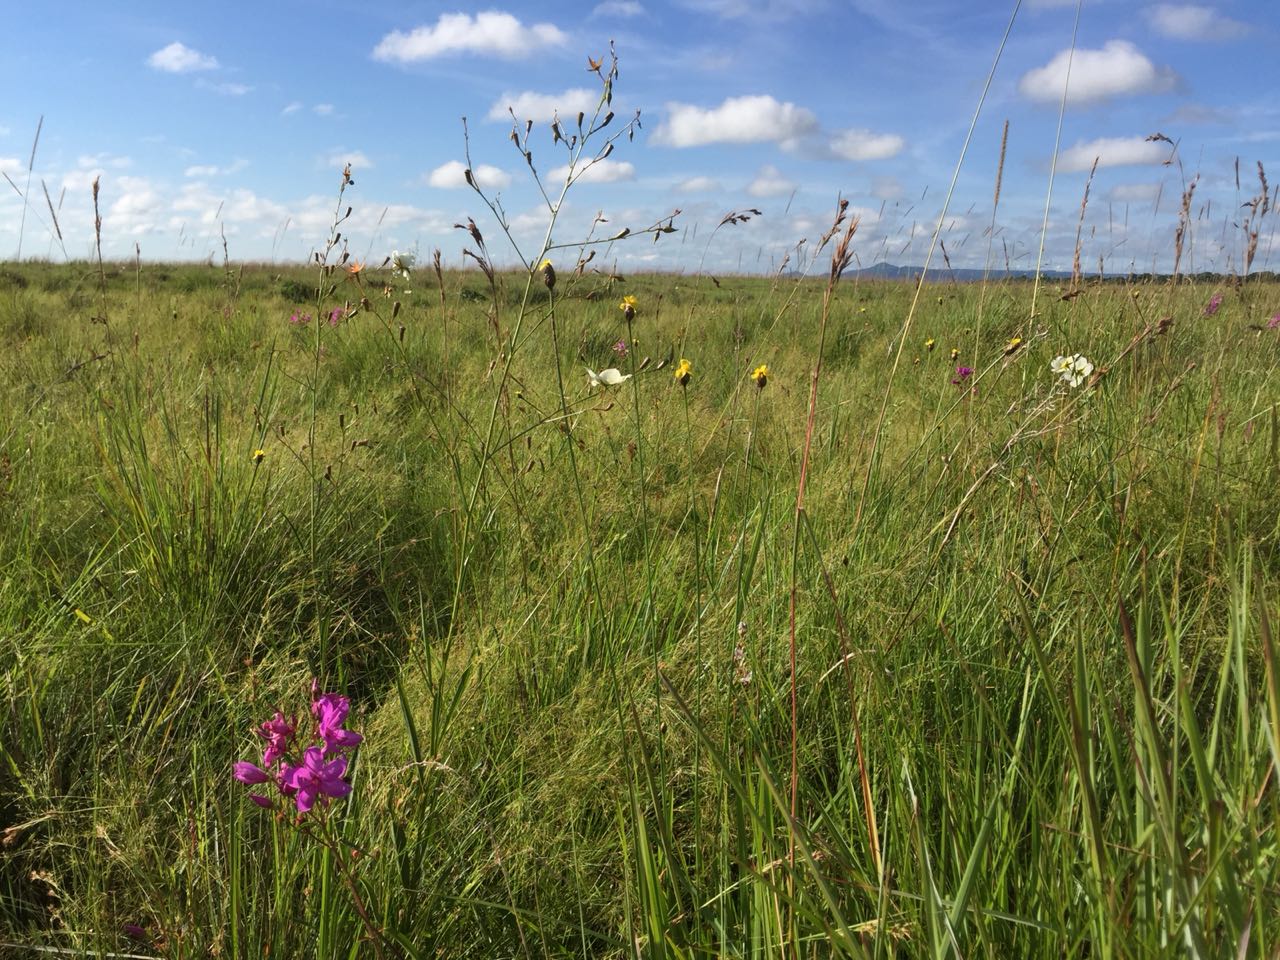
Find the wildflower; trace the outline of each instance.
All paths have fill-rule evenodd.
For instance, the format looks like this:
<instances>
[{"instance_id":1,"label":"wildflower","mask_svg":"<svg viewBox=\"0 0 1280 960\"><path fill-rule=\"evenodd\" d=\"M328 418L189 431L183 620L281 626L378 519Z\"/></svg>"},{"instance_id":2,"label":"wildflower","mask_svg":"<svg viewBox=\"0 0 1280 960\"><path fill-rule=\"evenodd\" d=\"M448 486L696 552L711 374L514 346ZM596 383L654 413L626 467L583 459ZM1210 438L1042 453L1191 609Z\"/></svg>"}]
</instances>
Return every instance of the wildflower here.
<instances>
[{"instance_id":1,"label":"wildflower","mask_svg":"<svg viewBox=\"0 0 1280 960\"><path fill-rule=\"evenodd\" d=\"M1018 336L1014 336L1009 340L1004 349L1004 353L1007 355L1011 355L1018 350L1022 343L1022 338Z\"/></svg>"},{"instance_id":2,"label":"wildflower","mask_svg":"<svg viewBox=\"0 0 1280 960\"><path fill-rule=\"evenodd\" d=\"M766 364L761 364L752 372L751 377L760 391L767 385L770 372Z\"/></svg>"},{"instance_id":3,"label":"wildflower","mask_svg":"<svg viewBox=\"0 0 1280 960\"><path fill-rule=\"evenodd\" d=\"M312 706L312 715L318 721L317 732L325 744L325 753L330 754L335 753L342 749L355 746L362 742L363 738L359 733L342 729L342 724L348 715L350 707L349 699L337 694L327 693L314 700Z\"/></svg>"},{"instance_id":4,"label":"wildflower","mask_svg":"<svg viewBox=\"0 0 1280 960\"><path fill-rule=\"evenodd\" d=\"M961 385L972 376L974 372L973 368L965 366L956 366L956 376L951 380L952 384Z\"/></svg>"},{"instance_id":5,"label":"wildflower","mask_svg":"<svg viewBox=\"0 0 1280 960\"><path fill-rule=\"evenodd\" d=\"M1053 373L1057 376L1063 376L1071 369L1074 357L1059 355L1052 360L1050 366Z\"/></svg>"},{"instance_id":6,"label":"wildflower","mask_svg":"<svg viewBox=\"0 0 1280 960\"><path fill-rule=\"evenodd\" d=\"M635 317L637 308L637 299L632 295L625 295L619 305L619 308L623 313L628 322L633 321Z\"/></svg>"},{"instance_id":7,"label":"wildflower","mask_svg":"<svg viewBox=\"0 0 1280 960\"><path fill-rule=\"evenodd\" d=\"M291 746L296 733L296 719L292 723L285 718L282 712L277 711L272 719L261 724L258 730L258 735L268 743L263 755L263 764L269 767L287 753Z\"/></svg>"},{"instance_id":8,"label":"wildflower","mask_svg":"<svg viewBox=\"0 0 1280 960\"><path fill-rule=\"evenodd\" d=\"M933 351L935 344L935 338L927 338L924 343L924 346L927 351Z\"/></svg>"},{"instance_id":9,"label":"wildflower","mask_svg":"<svg viewBox=\"0 0 1280 960\"><path fill-rule=\"evenodd\" d=\"M296 766L286 764L282 769L282 784L287 789L292 790L298 812L307 814L318 800L322 802L327 798L340 798L349 794L353 787L343 779L347 764L347 757L341 756L326 762L321 748L313 745L305 751L302 764Z\"/></svg>"},{"instance_id":10,"label":"wildflower","mask_svg":"<svg viewBox=\"0 0 1280 960\"><path fill-rule=\"evenodd\" d=\"M550 290L554 289L556 282L556 275L553 265L549 259L544 259L540 266L545 286Z\"/></svg>"},{"instance_id":11,"label":"wildflower","mask_svg":"<svg viewBox=\"0 0 1280 960\"><path fill-rule=\"evenodd\" d=\"M416 262L416 258L413 254L405 253L403 254L393 249L391 256L391 267L393 273L401 276L406 281L411 280L410 272Z\"/></svg>"},{"instance_id":12,"label":"wildflower","mask_svg":"<svg viewBox=\"0 0 1280 960\"><path fill-rule=\"evenodd\" d=\"M358 279L359 275L364 269L365 265L362 261L356 260L355 259L347 269L352 279Z\"/></svg>"},{"instance_id":13,"label":"wildflower","mask_svg":"<svg viewBox=\"0 0 1280 960\"><path fill-rule=\"evenodd\" d=\"M266 455L265 450L259 448L254 450L252 457L254 464L260 464Z\"/></svg>"},{"instance_id":14,"label":"wildflower","mask_svg":"<svg viewBox=\"0 0 1280 960\"><path fill-rule=\"evenodd\" d=\"M1064 378L1073 389L1078 386L1093 373L1094 366L1084 355L1078 355L1074 358L1070 372Z\"/></svg>"},{"instance_id":15,"label":"wildflower","mask_svg":"<svg viewBox=\"0 0 1280 960\"><path fill-rule=\"evenodd\" d=\"M1207 317L1212 317L1218 312L1223 302L1224 296L1220 293L1214 293L1204 308L1203 315Z\"/></svg>"},{"instance_id":16,"label":"wildflower","mask_svg":"<svg viewBox=\"0 0 1280 960\"><path fill-rule=\"evenodd\" d=\"M236 780L247 785L256 785L271 781L271 775L253 763L238 760L233 766L233 775Z\"/></svg>"},{"instance_id":17,"label":"wildflower","mask_svg":"<svg viewBox=\"0 0 1280 960\"><path fill-rule=\"evenodd\" d=\"M289 318L289 322L293 325L305 325L310 323L312 317L308 314L301 314L295 311Z\"/></svg>"},{"instance_id":18,"label":"wildflower","mask_svg":"<svg viewBox=\"0 0 1280 960\"><path fill-rule=\"evenodd\" d=\"M1275 329L1280 328L1280 311L1272 317L1266 325L1267 329Z\"/></svg>"},{"instance_id":19,"label":"wildflower","mask_svg":"<svg viewBox=\"0 0 1280 960\"><path fill-rule=\"evenodd\" d=\"M628 354L629 350L628 345L625 339L619 339L612 347L613 351L621 358L625 358Z\"/></svg>"},{"instance_id":20,"label":"wildflower","mask_svg":"<svg viewBox=\"0 0 1280 960\"><path fill-rule=\"evenodd\" d=\"M690 361L682 357L674 373L674 380L682 387L686 387L692 375L692 365Z\"/></svg>"},{"instance_id":21,"label":"wildflower","mask_svg":"<svg viewBox=\"0 0 1280 960\"><path fill-rule=\"evenodd\" d=\"M329 314L328 321L331 327L337 326L344 313L343 307L333 307Z\"/></svg>"},{"instance_id":22,"label":"wildflower","mask_svg":"<svg viewBox=\"0 0 1280 960\"><path fill-rule=\"evenodd\" d=\"M960 352L958 348L952 348L950 351L950 358L953 362L958 359Z\"/></svg>"},{"instance_id":23,"label":"wildflower","mask_svg":"<svg viewBox=\"0 0 1280 960\"><path fill-rule=\"evenodd\" d=\"M630 374L622 374L617 368L610 368L604 369L597 373L586 367L590 387L616 386L631 378Z\"/></svg>"}]
</instances>

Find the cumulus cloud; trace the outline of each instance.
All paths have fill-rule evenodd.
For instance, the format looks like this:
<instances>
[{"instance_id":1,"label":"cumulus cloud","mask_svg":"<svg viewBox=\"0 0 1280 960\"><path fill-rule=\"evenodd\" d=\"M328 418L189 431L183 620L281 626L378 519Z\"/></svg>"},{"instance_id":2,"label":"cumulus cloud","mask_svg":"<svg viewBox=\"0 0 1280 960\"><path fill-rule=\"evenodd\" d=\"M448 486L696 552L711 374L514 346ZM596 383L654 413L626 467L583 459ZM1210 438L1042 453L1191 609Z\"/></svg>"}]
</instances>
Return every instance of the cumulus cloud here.
<instances>
[{"instance_id":1,"label":"cumulus cloud","mask_svg":"<svg viewBox=\"0 0 1280 960\"><path fill-rule=\"evenodd\" d=\"M17 157L0 156L0 173L4 173L12 176L25 169L23 162Z\"/></svg>"},{"instance_id":2,"label":"cumulus cloud","mask_svg":"<svg viewBox=\"0 0 1280 960\"><path fill-rule=\"evenodd\" d=\"M1019 90L1027 98L1038 102L1055 104L1060 101L1070 65L1070 80L1066 102L1073 105L1102 102L1118 96L1166 93L1178 85L1178 75L1170 67L1158 67L1130 42L1112 39L1099 49L1064 50L1055 55L1045 66L1028 71L1019 81Z\"/></svg>"},{"instance_id":3,"label":"cumulus cloud","mask_svg":"<svg viewBox=\"0 0 1280 960\"><path fill-rule=\"evenodd\" d=\"M596 5L592 12L592 17L603 17L608 16L620 18L629 18L643 15L645 11L643 5L635 0L606 0Z\"/></svg>"},{"instance_id":4,"label":"cumulus cloud","mask_svg":"<svg viewBox=\"0 0 1280 960\"><path fill-rule=\"evenodd\" d=\"M1142 183L1144 184L1123 184L1115 186L1108 195L1110 200L1120 203L1145 203L1154 201L1160 192L1160 184Z\"/></svg>"},{"instance_id":5,"label":"cumulus cloud","mask_svg":"<svg viewBox=\"0 0 1280 960\"><path fill-rule=\"evenodd\" d=\"M852 161L862 161L886 159L896 156L904 149L905 142L901 136L894 134L877 133L863 129L851 129L837 133L830 142L830 147L835 156Z\"/></svg>"},{"instance_id":6,"label":"cumulus cloud","mask_svg":"<svg viewBox=\"0 0 1280 960\"><path fill-rule=\"evenodd\" d=\"M593 183L608 183L635 179L635 166L629 162L604 159L586 166L580 166L574 177L574 182ZM568 165L554 168L547 176L553 181L562 181L570 174Z\"/></svg>"},{"instance_id":7,"label":"cumulus cloud","mask_svg":"<svg viewBox=\"0 0 1280 960\"><path fill-rule=\"evenodd\" d=\"M528 91L518 93L506 92L493 103L488 114L489 120L502 120L510 117L509 108L519 119L540 122L550 121L557 113L563 119L575 118L580 111L592 115L601 99L600 91L583 88L572 88L557 94L544 94Z\"/></svg>"},{"instance_id":8,"label":"cumulus cloud","mask_svg":"<svg viewBox=\"0 0 1280 960\"><path fill-rule=\"evenodd\" d=\"M389 62L410 63L452 54L467 53L498 56L507 59L517 59L542 48L562 45L568 38L558 27L548 23L526 25L509 13L497 11L484 11L473 16L466 13L442 14L434 26L420 26L408 32L394 31L384 36L373 51L374 59Z\"/></svg>"},{"instance_id":9,"label":"cumulus cloud","mask_svg":"<svg viewBox=\"0 0 1280 960\"><path fill-rule=\"evenodd\" d=\"M653 133L652 142L675 147L690 147L721 143L739 144L769 142L779 143L800 138L818 129L818 120L812 112L791 102L780 102L770 95L752 95L728 98L717 107L706 109L694 105L675 102L667 103L668 119Z\"/></svg>"},{"instance_id":10,"label":"cumulus cloud","mask_svg":"<svg viewBox=\"0 0 1280 960\"><path fill-rule=\"evenodd\" d=\"M721 185L716 179L708 176L693 176L679 183L676 188L679 192L690 193L712 192L720 189Z\"/></svg>"},{"instance_id":11,"label":"cumulus cloud","mask_svg":"<svg viewBox=\"0 0 1280 960\"><path fill-rule=\"evenodd\" d=\"M159 71L173 73L183 73L212 70L220 65L215 57L204 54L181 43L176 41L151 54L147 61L148 65Z\"/></svg>"},{"instance_id":12,"label":"cumulus cloud","mask_svg":"<svg viewBox=\"0 0 1280 960\"><path fill-rule=\"evenodd\" d=\"M798 185L786 178L775 166L767 165L760 169L753 181L746 187L746 192L753 197L771 197L791 193Z\"/></svg>"},{"instance_id":13,"label":"cumulus cloud","mask_svg":"<svg viewBox=\"0 0 1280 960\"><path fill-rule=\"evenodd\" d=\"M454 160L445 163L431 171L427 176L427 182L430 186L441 189L455 189L468 187L465 176L466 165L460 161ZM473 176L480 187L488 189L503 189L511 183L511 177L507 172L495 166L480 164L472 169Z\"/></svg>"},{"instance_id":14,"label":"cumulus cloud","mask_svg":"<svg viewBox=\"0 0 1280 960\"><path fill-rule=\"evenodd\" d=\"M1247 31L1247 25L1222 15L1212 7L1190 4L1175 4L1161 3L1144 11L1151 26L1158 33L1174 40L1207 41L1227 40L1240 36Z\"/></svg>"},{"instance_id":15,"label":"cumulus cloud","mask_svg":"<svg viewBox=\"0 0 1280 960\"><path fill-rule=\"evenodd\" d=\"M1101 138L1085 142L1079 142L1059 154L1058 169L1064 172L1090 171L1096 157L1099 168L1136 165L1148 165L1161 164L1170 157L1170 151L1166 144L1148 141L1141 137L1126 138Z\"/></svg>"}]
</instances>

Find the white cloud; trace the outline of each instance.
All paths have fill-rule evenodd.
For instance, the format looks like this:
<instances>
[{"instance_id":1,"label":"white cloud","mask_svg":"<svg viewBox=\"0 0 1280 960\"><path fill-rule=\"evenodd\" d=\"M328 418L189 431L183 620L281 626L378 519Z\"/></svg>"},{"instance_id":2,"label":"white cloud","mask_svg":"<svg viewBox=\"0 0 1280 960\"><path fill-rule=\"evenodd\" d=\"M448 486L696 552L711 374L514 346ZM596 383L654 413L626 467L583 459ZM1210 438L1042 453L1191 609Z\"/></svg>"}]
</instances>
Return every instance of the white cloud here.
<instances>
[{"instance_id":1,"label":"white cloud","mask_svg":"<svg viewBox=\"0 0 1280 960\"><path fill-rule=\"evenodd\" d=\"M132 159L127 156L114 156L103 153L92 155L82 155L77 158L77 165L79 169L84 170L106 167L117 169L125 169L132 166Z\"/></svg>"},{"instance_id":2,"label":"white cloud","mask_svg":"<svg viewBox=\"0 0 1280 960\"><path fill-rule=\"evenodd\" d=\"M1245 24L1222 15L1212 7L1189 4L1172 4L1162 3L1149 8L1144 12L1153 29L1163 36L1178 40L1203 41L1227 40L1240 36L1248 30Z\"/></svg>"},{"instance_id":3,"label":"white cloud","mask_svg":"<svg viewBox=\"0 0 1280 960\"><path fill-rule=\"evenodd\" d=\"M290 115L301 110L303 106L302 102L294 101L285 106L281 111L281 115Z\"/></svg>"},{"instance_id":4,"label":"white cloud","mask_svg":"<svg viewBox=\"0 0 1280 960\"><path fill-rule=\"evenodd\" d=\"M863 161L885 159L897 156L903 149L906 143L900 135L877 133L863 129L850 129L839 133L831 139L830 148L839 157L853 161Z\"/></svg>"},{"instance_id":5,"label":"white cloud","mask_svg":"<svg viewBox=\"0 0 1280 960\"><path fill-rule=\"evenodd\" d=\"M1160 192L1160 184L1123 184L1115 186L1108 194L1110 200L1120 203L1146 203L1154 201Z\"/></svg>"},{"instance_id":6,"label":"white cloud","mask_svg":"<svg viewBox=\"0 0 1280 960\"><path fill-rule=\"evenodd\" d=\"M549 23L525 25L513 15L498 11L485 11L472 16L466 13L442 14L434 26L420 26L409 32L393 31L382 38L372 53L375 60L408 63L459 53L487 54L509 59L517 59L544 47L559 46L569 39L560 29Z\"/></svg>"},{"instance_id":7,"label":"white cloud","mask_svg":"<svg viewBox=\"0 0 1280 960\"><path fill-rule=\"evenodd\" d=\"M605 159L586 166L580 165L574 177L574 182L593 183L603 183L616 182L635 179L635 166L630 162ZM567 165L552 169L547 177L553 181L563 181L570 173Z\"/></svg>"},{"instance_id":8,"label":"white cloud","mask_svg":"<svg viewBox=\"0 0 1280 960\"><path fill-rule=\"evenodd\" d=\"M324 159L324 165L341 168L348 164L355 170L366 170L374 167L374 163L361 151L346 151L342 149L334 149Z\"/></svg>"},{"instance_id":9,"label":"white cloud","mask_svg":"<svg viewBox=\"0 0 1280 960\"><path fill-rule=\"evenodd\" d=\"M601 91L584 88L572 88L557 94L542 94L530 91L516 93L506 92L493 103L488 114L489 120L501 120L509 118L508 107L519 119L537 122L551 121L557 113L564 120L575 123L577 114L581 112L592 115L601 99Z\"/></svg>"},{"instance_id":10,"label":"white cloud","mask_svg":"<svg viewBox=\"0 0 1280 960\"><path fill-rule=\"evenodd\" d=\"M454 160L437 167L428 174L426 179L430 186L442 189L454 189L467 187L465 176L466 165L460 161ZM506 171L494 166L481 164L472 169L473 176L480 187L488 189L503 189L511 183L511 177Z\"/></svg>"},{"instance_id":11,"label":"white cloud","mask_svg":"<svg viewBox=\"0 0 1280 960\"><path fill-rule=\"evenodd\" d=\"M312 109L313 113L319 116L331 116L334 112L335 109L333 104L327 103L321 103L313 106Z\"/></svg>"},{"instance_id":12,"label":"white cloud","mask_svg":"<svg viewBox=\"0 0 1280 960\"><path fill-rule=\"evenodd\" d=\"M194 165L185 169L184 176L188 178L205 178L215 176L219 174L220 168L214 165Z\"/></svg>"},{"instance_id":13,"label":"white cloud","mask_svg":"<svg viewBox=\"0 0 1280 960\"><path fill-rule=\"evenodd\" d=\"M771 197L790 193L795 190L797 186L794 182L787 180L776 167L766 165L760 169L755 178L746 188L746 192L753 197Z\"/></svg>"},{"instance_id":14,"label":"white cloud","mask_svg":"<svg viewBox=\"0 0 1280 960\"><path fill-rule=\"evenodd\" d=\"M1089 171L1097 157L1099 168L1136 165L1149 165L1160 164L1169 158L1171 151L1166 144L1148 141L1141 137L1127 138L1101 138L1085 142L1079 142L1059 154L1058 169L1064 172L1074 172Z\"/></svg>"},{"instance_id":15,"label":"white cloud","mask_svg":"<svg viewBox=\"0 0 1280 960\"><path fill-rule=\"evenodd\" d=\"M800 137L817 129L817 119L812 112L789 102L780 102L768 94L727 98L719 107L706 109L693 105L674 102L667 104L668 117L652 136L652 142L675 147L689 147L720 143L737 143L782 142Z\"/></svg>"},{"instance_id":16,"label":"white cloud","mask_svg":"<svg viewBox=\"0 0 1280 960\"><path fill-rule=\"evenodd\" d=\"M1156 66L1130 42L1112 39L1100 49L1077 49L1073 56L1069 50L1060 51L1045 66L1028 71L1019 81L1019 90L1025 97L1038 102L1055 104L1060 101L1070 61L1070 79L1067 102L1071 104L1097 103L1118 96L1165 93L1174 89L1179 81L1172 68Z\"/></svg>"},{"instance_id":17,"label":"white cloud","mask_svg":"<svg viewBox=\"0 0 1280 960\"><path fill-rule=\"evenodd\" d=\"M238 158L225 168L216 165L200 164L189 166L184 171L184 177L191 179L202 179L219 176L232 175L239 172L249 166L249 162L242 158Z\"/></svg>"},{"instance_id":18,"label":"white cloud","mask_svg":"<svg viewBox=\"0 0 1280 960\"><path fill-rule=\"evenodd\" d=\"M200 88L224 95L231 96L242 96L252 91L252 87L243 83L231 82L214 83L200 79L195 84Z\"/></svg>"},{"instance_id":19,"label":"white cloud","mask_svg":"<svg viewBox=\"0 0 1280 960\"><path fill-rule=\"evenodd\" d=\"M15 157L0 156L0 172L8 174L12 176L24 170L25 166L19 158Z\"/></svg>"},{"instance_id":20,"label":"white cloud","mask_svg":"<svg viewBox=\"0 0 1280 960\"><path fill-rule=\"evenodd\" d=\"M905 191L901 182L892 176L877 177L873 185L872 195L879 199L887 201L897 200L903 196Z\"/></svg>"},{"instance_id":21,"label":"white cloud","mask_svg":"<svg viewBox=\"0 0 1280 960\"><path fill-rule=\"evenodd\" d=\"M596 5L592 12L592 17L609 16L623 18L628 18L643 15L645 11L643 5L635 0L606 0Z\"/></svg>"},{"instance_id":22,"label":"white cloud","mask_svg":"<svg viewBox=\"0 0 1280 960\"><path fill-rule=\"evenodd\" d=\"M179 42L174 42L151 54L147 61L148 65L157 70L173 73L183 73L216 69L219 65L216 58L193 49Z\"/></svg>"},{"instance_id":23,"label":"white cloud","mask_svg":"<svg viewBox=\"0 0 1280 960\"><path fill-rule=\"evenodd\" d=\"M721 183L710 176L694 176L683 181L677 185L676 189L681 192L692 193L712 192L721 189Z\"/></svg>"}]
</instances>

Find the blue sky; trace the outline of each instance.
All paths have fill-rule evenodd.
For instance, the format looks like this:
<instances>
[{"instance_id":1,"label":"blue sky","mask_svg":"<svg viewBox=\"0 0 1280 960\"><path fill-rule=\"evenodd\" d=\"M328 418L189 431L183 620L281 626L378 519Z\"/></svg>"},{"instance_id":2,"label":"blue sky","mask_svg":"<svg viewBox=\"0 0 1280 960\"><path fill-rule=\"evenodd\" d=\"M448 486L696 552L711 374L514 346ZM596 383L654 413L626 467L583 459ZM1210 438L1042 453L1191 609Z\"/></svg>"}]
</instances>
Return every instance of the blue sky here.
<instances>
[{"instance_id":1,"label":"blue sky","mask_svg":"<svg viewBox=\"0 0 1280 960\"><path fill-rule=\"evenodd\" d=\"M679 209L675 234L602 248L599 262L620 268L765 272L805 261L843 195L862 216L856 251L860 262L922 263L1013 3L966 0L607 0L567 8L511 2L479 8L423 3L368 5L277 0L256 4L63 4L55 16L23 3L8 12L1 76L11 93L0 108L0 199L0 256L87 257L94 234L90 183L100 177L105 256L221 261L223 233L233 260L302 260L327 237L343 163L353 165L352 218L345 230L353 256L379 263L395 247L459 264L464 235L452 225L473 215L500 263L515 264L517 254L462 177L462 116L468 117L473 170L500 201L520 250L533 257L546 227L547 208L510 140L509 106L536 123L529 143L543 181L553 181L567 158L548 132L552 108L566 119L595 106L601 82L586 66L616 43L615 130L639 109L641 128L571 188L558 214L556 241L580 240L601 215L611 231L643 228ZM1045 266L1069 269L1088 170L1099 157L1082 235L1084 265L1119 272L1170 267L1181 192L1196 177L1189 256L1195 269L1239 269L1241 254L1240 205L1258 192L1257 161L1280 183L1280 57L1280 13L1270 0L1226 0L1215 5L1086 0L1081 11L1046 237ZM940 234L953 266L1035 266L1077 5L1056 0L1023 0L982 111ZM991 235L993 192L1005 121L1010 125L1000 201ZM1270 266L1275 214L1264 218L1254 268ZM748 208L763 214L711 234L725 213ZM54 237L42 182L57 209L62 241ZM45 121L29 180L32 137L42 115ZM1160 131L1177 145L1145 140Z\"/></svg>"}]
</instances>

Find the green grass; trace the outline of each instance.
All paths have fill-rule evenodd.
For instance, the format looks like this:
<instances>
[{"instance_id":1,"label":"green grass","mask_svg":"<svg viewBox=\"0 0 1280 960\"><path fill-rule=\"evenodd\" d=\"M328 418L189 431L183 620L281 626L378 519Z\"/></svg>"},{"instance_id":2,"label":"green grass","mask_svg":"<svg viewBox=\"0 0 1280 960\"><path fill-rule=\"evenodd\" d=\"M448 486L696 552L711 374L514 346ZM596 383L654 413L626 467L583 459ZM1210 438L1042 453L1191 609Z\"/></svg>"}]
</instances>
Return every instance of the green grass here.
<instances>
[{"instance_id":1,"label":"green grass","mask_svg":"<svg viewBox=\"0 0 1280 960\"><path fill-rule=\"evenodd\" d=\"M361 284L314 270L150 265L97 275L96 265L6 267L0 306L0 941L96 955L338 957L374 955L332 853L250 804L229 767L257 750L251 727L278 706L301 708L312 676L351 695L362 732L352 798L332 807L333 825L361 855L351 869L390 954L421 957L1272 956L1280 949L1280 681L1275 654L1280 588L1280 332L1252 329L1280 308L1280 287L1246 282L1211 319L1200 312L1213 287L1160 283L1092 285L1070 302L1043 290L1032 322L1029 284L926 287L890 378L913 287L847 279L836 288L827 324L802 514L795 508L825 282L637 275L618 283L563 267L552 302L536 276L497 274L497 302L480 273L417 273L396 314L373 267ZM1089 389L1055 388L1048 361L1081 351L1104 372ZM792 819L789 602L795 577L797 811ZM290 325L296 309L317 317L365 295L369 306L338 324ZM623 292L639 299L630 358L616 360ZM616 364L635 377L610 392L589 393L584 371ZM973 390L951 384L956 362L976 368ZM695 368L686 391L670 374L682 356ZM121 928L141 923L150 943L129 944ZM772 372L762 392L747 376L761 362Z\"/></svg>"}]
</instances>

